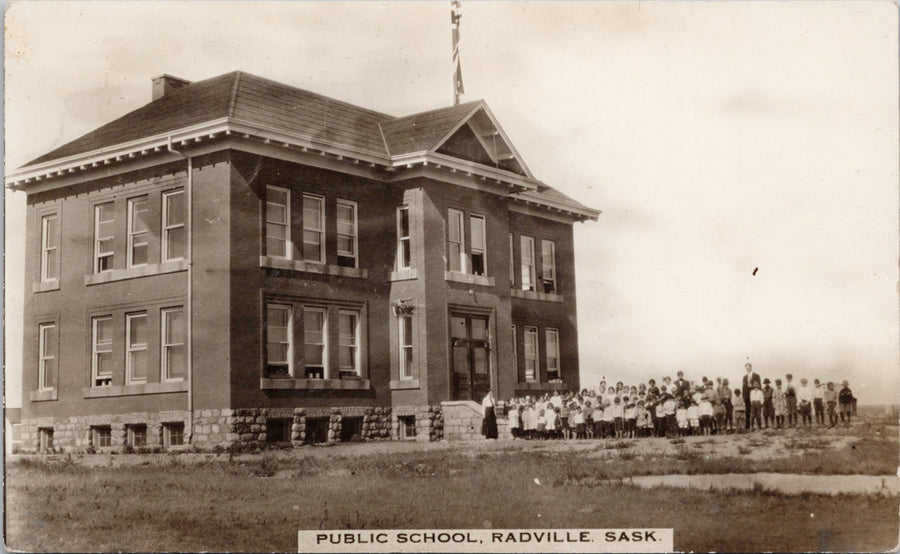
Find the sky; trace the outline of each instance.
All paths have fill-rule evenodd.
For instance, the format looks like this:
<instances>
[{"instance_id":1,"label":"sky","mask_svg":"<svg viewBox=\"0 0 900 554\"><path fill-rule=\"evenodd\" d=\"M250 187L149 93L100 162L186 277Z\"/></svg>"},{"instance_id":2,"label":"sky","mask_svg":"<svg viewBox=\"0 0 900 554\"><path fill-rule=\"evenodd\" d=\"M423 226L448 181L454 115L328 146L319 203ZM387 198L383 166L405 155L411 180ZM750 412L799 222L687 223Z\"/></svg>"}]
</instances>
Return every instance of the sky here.
<instances>
[{"instance_id":1,"label":"sky","mask_svg":"<svg viewBox=\"0 0 900 554\"><path fill-rule=\"evenodd\" d=\"M581 202L603 212L598 221L576 224L575 243L581 381L592 387L602 378L635 382L684 370L688 378L740 377L747 360L764 376L794 375L848 381L862 404L896 403L900 389L898 150L898 16L896 4L885 2L464 2L460 51L467 100L484 99L535 176ZM10 3L5 14L5 166L8 171L149 101L151 78L164 72L195 81L238 69L397 116L452 104L452 80L449 2L44 2ZM5 375L8 406L20 406L22 293L25 289L20 228L24 225L24 193L5 192Z\"/></svg>"}]
</instances>

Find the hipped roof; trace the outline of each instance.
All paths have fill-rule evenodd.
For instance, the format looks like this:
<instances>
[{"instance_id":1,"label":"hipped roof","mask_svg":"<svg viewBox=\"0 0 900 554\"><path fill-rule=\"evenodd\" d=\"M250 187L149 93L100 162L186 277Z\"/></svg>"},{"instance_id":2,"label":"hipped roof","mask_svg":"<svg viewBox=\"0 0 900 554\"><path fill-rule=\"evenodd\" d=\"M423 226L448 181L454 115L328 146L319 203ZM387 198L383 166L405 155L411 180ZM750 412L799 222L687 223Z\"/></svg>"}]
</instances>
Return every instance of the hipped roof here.
<instances>
[{"instance_id":1,"label":"hipped roof","mask_svg":"<svg viewBox=\"0 0 900 554\"><path fill-rule=\"evenodd\" d=\"M520 175L529 180L534 178L482 100L400 117L396 117L240 71L233 72L185 85L29 162L26 167L68 158L222 119L233 122L274 129L305 138L316 143L333 145L389 162L418 153L433 153L464 131L468 140L477 139L497 167ZM562 202L590 212L596 212L540 182L536 191L528 191L527 199L538 202L546 195L550 202Z\"/></svg>"}]
</instances>

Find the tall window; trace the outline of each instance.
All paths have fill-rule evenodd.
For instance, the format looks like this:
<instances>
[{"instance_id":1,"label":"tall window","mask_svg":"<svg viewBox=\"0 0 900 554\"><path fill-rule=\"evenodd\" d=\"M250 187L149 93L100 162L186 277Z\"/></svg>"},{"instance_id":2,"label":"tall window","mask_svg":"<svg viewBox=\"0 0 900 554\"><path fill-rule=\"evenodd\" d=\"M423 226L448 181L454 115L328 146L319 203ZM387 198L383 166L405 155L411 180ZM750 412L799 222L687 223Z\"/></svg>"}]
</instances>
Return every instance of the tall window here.
<instances>
[{"instance_id":1,"label":"tall window","mask_svg":"<svg viewBox=\"0 0 900 554\"><path fill-rule=\"evenodd\" d=\"M359 313L354 311L344 310L340 310L338 316L339 338L338 356L339 364L339 369L341 373L349 372L358 375L360 366L359 359Z\"/></svg>"},{"instance_id":2,"label":"tall window","mask_svg":"<svg viewBox=\"0 0 900 554\"><path fill-rule=\"evenodd\" d=\"M340 266L356 268L357 264L358 231L357 224L357 203L352 201L344 200L337 200L337 242L338 264Z\"/></svg>"},{"instance_id":3,"label":"tall window","mask_svg":"<svg viewBox=\"0 0 900 554\"><path fill-rule=\"evenodd\" d=\"M267 256L286 258L290 257L290 197L288 189L272 186L267 186L266 193L266 252Z\"/></svg>"},{"instance_id":4,"label":"tall window","mask_svg":"<svg viewBox=\"0 0 900 554\"><path fill-rule=\"evenodd\" d=\"M59 279L59 218L58 214L51 214L42 217L41 236L41 281L52 281Z\"/></svg>"},{"instance_id":5,"label":"tall window","mask_svg":"<svg viewBox=\"0 0 900 554\"><path fill-rule=\"evenodd\" d=\"M325 243L324 236L325 231L324 200L322 197L304 194L303 197L303 256L305 260L322 263L325 263L324 248Z\"/></svg>"},{"instance_id":6,"label":"tall window","mask_svg":"<svg viewBox=\"0 0 900 554\"><path fill-rule=\"evenodd\" d=\"M534 238L522 235L521 238L521 285L523 290L530 291L534 291L535 277Z\"/></svg>"},{"instance_id":7,"label":"tall window","mask_svg":"<svg viewBox=\"0 0 900 554\"><path fill-rule=\"evenodd\" d=\"M476 215L470 216L471 238L471 267L473 275L486 275L486 237L485 220L484 216Z\"/></svg>"},{"instance_id":8,"label":"tall window","mask_svg":"<svg viewBox=\"0 0 900 554\"><path fill-rule=\"evenodd\" d=\"M304 352L305 378L322 379L326 377L325 370L327 363L326 336L326 309L305 307L304 312Z\"/></svg>"},{"instance_id":9,"label":"tall window","mask_svg":"<svg viewBox=\"0 0 900 554\"><path fill-rule=\"evenodd\" d=\"M546 347L547 375L548 380L560 379L559 332L555 329L545 329Z\"/></svg>"},{"instance_id":10,"label":"tall window","mask_svg":"<svg viewBox=\"0 0 900 554\"><path fill-rule=\"evenodd\" d=\"M542 282L545 293L555 293L557 284L556 273L556 259L555 242L546 240L542 240Z\"/></svg>"},{"instance_id":11,"label":"tall window","mask_svg":"<svg viewBox=\"0 0 900 554\"><path fill-rule=\"evenodd\" d=\"M268 304L266 325L267 335L266 353L267 359L267 373L269 377L288 376L293 375L292 358L292 311L290 305Z\"/></svg>"},{"instance_id":12,"label":"tall window","mask_svg":"<svg viewBox=\"0 0 900 554\"><path fill-rule=\"evenodd\" d=\"M147 313L137 313L126 315L126 384L147 382L148 374L148 344Z\"/></svg>"},{"instance_id":13,"label":"tall window","mask_svg":"<svg viewBox=\"0 0 900 554\"><path fill-rule=\"evenodd\" d=\"M112 378L112 361L113 321L111 316L93 317L92 324L92 378L93 386L110 386Z\"/></svg>"},{"instance_id":14,"label":"tall window","mask_svg":"<svg viewBox=\"0 0 900 554\"><path fill-rule=\"evenodd\" d=\"M186 231L186 216L185 195L183 189L167 192L162 195L162 219L163 223L162 256L162 261L170 261L183 259L186 255L187 236Z\"/></svg>"},{"instance_id":15,"label":"tall window","mask_svg":"<svg viewBox=\"0 0 900 554\"><path fill-rule=\"evenodd\" d=\"M525 375L526 381L536 381L538 374L538 359L539 354L537 337L538 333L536 327L524 327L524 347Z\"/></svg>"},{"instance_id":16,"label":"tall window","mask_svg":"<svg viewBox=\"0 0 900 554\"><path fill-rule=\"evenodd\" d=\"M127 251L127 263L128 267L145 265L148 260L149 219L148 199L147 195L142 197L134 198L128 200L128 211L127 215L128 227L127 242L128 246Z\"/></svg>"},{"instance_id":17,"label":"tall window","mask_svg":"<svg viewBox=\"0 0 900 554\"><path fill-rule=\"evenodd\" d=\"M57 328L55 323L44 323L39 325L39 350L38 381L37 385L39 390L48 390L54 388L53 384L56 371L57 335Z\"/></svg>"},{"instance_id":18,"label":"tall window","mask_svg":"<svg viewBox=\"0 0 900 554\"><path fill-rule=\"evenodd\" d=\"M514 249L513 234L508 232L509 267L509 279L510 287L514 287L515 285L516 272L515 267Z\"/></svg>"},{"instance_id":19,"label":"tall window","mask_svg":"<svg viewBox=\"0 0 900 554\"><path fill-rule=\"evenodd\" d=\"M398 244L397 251L398 269L405 269L411 267L411 250L410 229L409 206L401 206L397 211L397 230Z\"/></svg>"},{"instance_id":20,"label":"tall window","mask_svg":"<svg viewBox=\"0 0 900 554\"><path fill-rule=\"evenodd\" d=\"M161 319L162 325L161 333L162 337L162 379L175 381L184 379L187 374L186 329L183 307L162 309Z\"/></svg>"},{"instance_id":21,"label":"tall window","mask_svg":"<svg viewBox=\"0 0 900 554\"><path fill-rule=\"evenodd\" d=\"M413 353L412 330L412 315L402 315L398 317L399 327L399 340L400 380L408 380L413 378Z\"/></svg>"},{"instance_id":22,"label":"tall window","mask_svg":"<svg viewBox=\"0 0 900 554\"><path fill-rule=\"evenodd\" d=\"M448 214L448 262L450 271L465 272L464 224L464 214L461 210L449 209Z\"/></svg>"},{"instance_id":23,"label":"tall window","mask_svg":"<svg viewBox=\"0 0 900 554\"><path fill-rule=\"evenodd\" d=\"M99 273L112 270L114 259L114 229L115 225L114 204L110 202L95 206L94 223L94 272Z\"/></svg>"}]
</instances>

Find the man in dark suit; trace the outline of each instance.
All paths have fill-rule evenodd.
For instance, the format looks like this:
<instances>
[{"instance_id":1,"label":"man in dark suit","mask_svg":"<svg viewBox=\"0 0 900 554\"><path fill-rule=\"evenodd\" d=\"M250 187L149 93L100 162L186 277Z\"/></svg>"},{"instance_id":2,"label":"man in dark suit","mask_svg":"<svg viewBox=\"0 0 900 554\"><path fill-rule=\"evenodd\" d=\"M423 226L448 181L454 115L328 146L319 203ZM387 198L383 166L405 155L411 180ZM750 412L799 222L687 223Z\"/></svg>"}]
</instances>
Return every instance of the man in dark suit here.
<instances>
[{"instance_id":1,"label":"man in dark suit","mask_svg":"<svg viewBox=\"0 0 900 554\"><path fill-rule=\"evenodd\" d=\"M761 382L760 377L757 373L753 372L752 365L746 362L745 367L746 373L743 378L741 393L749 414L750 400L750 392L754 386L754 384L761 387ZM750 417L746 417L746 428L750 429Z\"/></svg>"}]
</instances>

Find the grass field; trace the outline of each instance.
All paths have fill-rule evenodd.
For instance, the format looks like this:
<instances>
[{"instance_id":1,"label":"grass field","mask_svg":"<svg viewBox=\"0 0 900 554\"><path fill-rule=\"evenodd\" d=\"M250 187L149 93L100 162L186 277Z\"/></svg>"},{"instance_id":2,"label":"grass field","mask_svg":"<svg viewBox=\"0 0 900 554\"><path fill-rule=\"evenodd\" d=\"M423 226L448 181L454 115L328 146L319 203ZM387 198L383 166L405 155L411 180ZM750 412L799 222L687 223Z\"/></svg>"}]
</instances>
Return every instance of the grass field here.
<instances>
[{"instance_id":1,"label":"grass field","mask_svg":"<svg viewBox=\"0 0 900 554\"><path fill-rule=\"evenodd\" d=\"M817 436L770 437L762 434L721 437L720 442L698 437L678 442L619 441L572 443L503 442L427 445L368 444L269 452L231 457L196 454L141 456L132 455L41 458L23 458L7 466L7 545L10 549L49 551L296 551L297 529L448 528L565 528L674 527L677 551L886 551L897 545L899 502L897 498L859 495L788 495L764 491L720 492L668 488L644 489L624 485L590 486L606 479L638 474L773 471L796 473L852 473L895 474L898 459L897 430L859 427L846 432ZM741 445L758 452L778 439L781 450L768 460L729 455Z\"/></svg>"}]
</instances>

